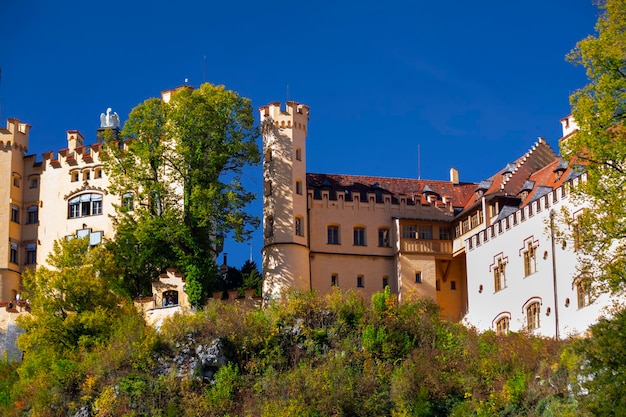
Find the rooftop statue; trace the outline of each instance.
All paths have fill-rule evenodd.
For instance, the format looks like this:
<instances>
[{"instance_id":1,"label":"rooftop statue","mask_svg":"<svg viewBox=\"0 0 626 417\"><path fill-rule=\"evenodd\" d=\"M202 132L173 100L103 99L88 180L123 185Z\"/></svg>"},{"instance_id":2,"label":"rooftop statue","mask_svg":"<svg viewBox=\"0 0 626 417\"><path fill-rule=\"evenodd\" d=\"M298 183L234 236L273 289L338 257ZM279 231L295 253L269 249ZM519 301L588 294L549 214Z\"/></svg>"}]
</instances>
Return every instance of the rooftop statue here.
<instances>
[{"instance_id":1,"label":"rooftop statue","mask_svg":"<svg viewBox=\"0 0 626 417\"><path fill-rule=\"evenodd\" d=\"M101 124L100 128L120 128L120 122L118 114L114 111L111 115L112 108L107 108L106 114L101 112L100 118Z\"/></svg>"}]
</instances>

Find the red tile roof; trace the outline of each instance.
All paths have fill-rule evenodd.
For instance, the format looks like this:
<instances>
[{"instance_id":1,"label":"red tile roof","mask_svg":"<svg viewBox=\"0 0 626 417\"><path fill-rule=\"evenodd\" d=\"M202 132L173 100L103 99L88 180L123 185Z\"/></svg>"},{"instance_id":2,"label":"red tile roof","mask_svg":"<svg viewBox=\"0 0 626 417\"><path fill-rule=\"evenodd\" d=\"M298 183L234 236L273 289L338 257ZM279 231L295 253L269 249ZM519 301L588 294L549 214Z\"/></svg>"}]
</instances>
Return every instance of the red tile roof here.
<instances>
[{"instance_id":1,"label":"red tile roof","mask_svg":"<svg viewBox=\"0 0 626 417\"><path fill-rule=\"evenodd\" d=\"M460 183L456 185L448 181L422 180L397 178L366 176L330 174L320 174L308 173L307 178L307 189L328 190L335 193L348 191L352 193L373 193L390 194L394 200L403 195L413 199L419 198L422 204L428 204L427 195L432 191L437 197L437 201L445 197L453 207L463 207L472 196L477 185L473 183Z\"/></svg>"}]
</instances>

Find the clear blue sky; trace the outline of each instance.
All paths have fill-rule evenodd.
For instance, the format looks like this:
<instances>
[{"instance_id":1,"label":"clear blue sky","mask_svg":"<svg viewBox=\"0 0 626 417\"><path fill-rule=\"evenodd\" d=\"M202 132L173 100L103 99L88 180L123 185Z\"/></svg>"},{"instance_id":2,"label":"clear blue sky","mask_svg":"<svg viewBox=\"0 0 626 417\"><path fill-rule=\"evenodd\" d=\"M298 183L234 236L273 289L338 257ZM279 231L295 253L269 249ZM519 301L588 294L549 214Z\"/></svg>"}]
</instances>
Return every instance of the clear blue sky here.
<instances>
[{"instance_id":1,"label":"clear blue sky","mask_svg":"<svg viewBox=\"0 0 626 417\"><path fill-rule=\"evenodd\" d=\"M46 1L0 0L0 52L0 118L3 126L9 116L32 124L30 150L33 154L66 147L65 130L79 129L89 144L94 142L100 114L111 106L124 121L134 105L184 83L186 77L194 87L205 81L223 85L251 99L255 109L272 101L294 100L311 106L308 145L307 172L416 178L418 174L418 145L420 150L419 175L424 179L447 180L450 167L458 168L461 181L481 181L527 151L539 136L545 137L556 151L561 131L559 120L570 112L568 96L586 83L584 69L567 64L563 56L581 39L593 32L599 10L589 0L463 1L291 1L118 1ZM227 242L230 264L239 267L250 255L250 245ZM247 170L247 183L261 195L261 170L257 168ZM261 235L257 232L251 246L254 259L260 267ZM261 216L260 201L250 209Z\"/></svg>"}]
</instances>

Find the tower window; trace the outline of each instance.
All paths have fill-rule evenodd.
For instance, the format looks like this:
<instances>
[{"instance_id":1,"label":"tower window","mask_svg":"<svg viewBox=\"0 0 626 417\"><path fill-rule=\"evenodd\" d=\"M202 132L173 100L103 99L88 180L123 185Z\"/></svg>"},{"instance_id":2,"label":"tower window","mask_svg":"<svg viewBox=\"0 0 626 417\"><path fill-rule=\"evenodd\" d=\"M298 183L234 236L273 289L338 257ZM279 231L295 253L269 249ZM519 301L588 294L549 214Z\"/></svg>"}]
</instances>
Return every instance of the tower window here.
<instances>
[{"instance_id":1,"label":"tower window","mask_svg":"<svg viewBox=\"0 0 626 417\"><path fill-rule=\"evenodd\" d=\"M301 195L302 195L302 182L301 180L297 180L296 183L296 194Z\"/></svg>"},{"instance_id":2,"label":"tower window","mask_svg":"<svg viewBox=\"0 0 626 417\"><path fill-rule=\"evenodd\" d=\"M26 245L26 264L36 264L36 244L34 243L30 243Z\"/></svg>"},{"instance_id":3,"label":"tower window","mask_svg":"<svg viewBox=\"0 0 626 417\"><path fill-rule=\"evenodd\" d=\"M338 275L336 274L332 274L331 277L331 286L338 286Z\"/></svg>"},{"instance_id":4,"label":"tower window","mask_svg":"<svg viewBox=\"0 0 626 417\"><path fill-rule=\"evenodd\" d=\"M29 206L27 210L28 216L27 224L34 224L38 222L38 206L34 205L33 206Z\"/></svg>"},{"instance_id":5,"label":"tower window","mask_svg":"<svg viewBox=\"0 0 626 417\"><path fill-rule=\"evenodd\" d=\"M362 275L358 275L360 276L357 276L357 287L360 288L364 288L364 277Z\"/></svg>"},{"instance_id":6,"label":"tower window","mask_svg":"<svg viewBox=\"0 0 626 417\"><path fill-rule=\"evenodd\" d=\"M295 218L295 234L299 236L304 236L304 233L303 218L299 216Z\"/></svg>"},{"instance_id":7,"label":"tower window","mask_svg":"<svg viewBox=\"0 0 626 417\"><path fill-rule=\"evenodd\" d=\"M11 207L11 221L15 223L20 223L20 211L18 206L14 204Z\"/></svg>"},{"instance_id":8,"label":"tower window","mask_svg":"<svg viewBox=\"0 0 626 417\"><path fill-rule=\"evenodd\" d=\"M10 242L10 259L9 259L11 263L18 264L18 244L14 242Z\"/></svg>"},{"instance_id":9,"label":"tower window","mask_svg":"<svg viewBox=\"0 0 626 417\"><path fill-rule=\"evenodd\" d=\"M265 231L265 235L266 237L270 237L274 235L274 220L272 216L270 216L266 218Z\"/></svg>"},{"instance_id":10,"label":"tower window","mask_svg":"<svg viewBox=\"0 0 626 417\"><path fill-rule=\"evenodd\" d=\"M416 271L415 274L415 282L418 283L422 283L422 276L420 271Z\"/></svg>"},{"instance_id":11,"label":"tower window","mask_svg":"<svg viewBox=\"0 0 626 417\"><path fill-rule=\"evenodd\" d=\"M302 159L302 152L301 148L297 148L296 151L295 156L296 154L296 160L301 161Z\"/></svg>"}]
</instances>

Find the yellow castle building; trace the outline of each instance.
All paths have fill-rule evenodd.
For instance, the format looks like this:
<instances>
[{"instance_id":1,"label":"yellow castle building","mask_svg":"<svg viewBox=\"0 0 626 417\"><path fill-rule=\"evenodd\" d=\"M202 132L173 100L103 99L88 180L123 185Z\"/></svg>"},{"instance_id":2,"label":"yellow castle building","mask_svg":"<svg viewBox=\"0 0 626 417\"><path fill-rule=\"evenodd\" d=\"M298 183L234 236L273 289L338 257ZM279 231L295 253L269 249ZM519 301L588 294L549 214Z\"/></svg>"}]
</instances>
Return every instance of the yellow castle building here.
<instances>
[{"instance_id":1,"label":"yellow castle building","mask_svg":"<svg viewBox=\"0 0 626 417\"><path fill-rule=\"evenodd\" d=\"M438 303L447 317L457 320L465 313L467 302L466 274L464 250L454 251L454 216L463 210L478 184L458 182L458 171L451 169L449 181L440 181L306 173L306 143L309 107L290 100L283 108L277 101L259 108L263 135L264 210L263 214L264 242L262 260L265 297L278 297L285 289L315 290L322 294L330 292L333 288L354 289L367 297L388 287L402 299L414 297L429 297Z\"/></svg>"},{"instance_id":2,"label":"yellow castle building","mask_svg":"<svg viewBox=\"0 0 626 417\"><path fill-rule=\"evenodd\" d=\"M111 238L113 231L110 215L114 214L114 204L121 204L121 197L112 195L107 191L109 183L105 176L100 158L101 145L97 142L91 145L85 145L83 135L77 130L67 130L67 148L54 152L45 152L41 161L28 153L29 134L30 126L13 117L7 120L6 128L0 129L0 176L11 180L4 181L0 191L6 198L4 207L0 212L0 267L0 301L18 300L21 289L21 275L24 270L44 263L53 246L55 240L75 236L88 237L92 245L98 245L106 235ZM119 129L119 122L111 121L107 111L101 129Z\"/></svg>"}]
</instances>

